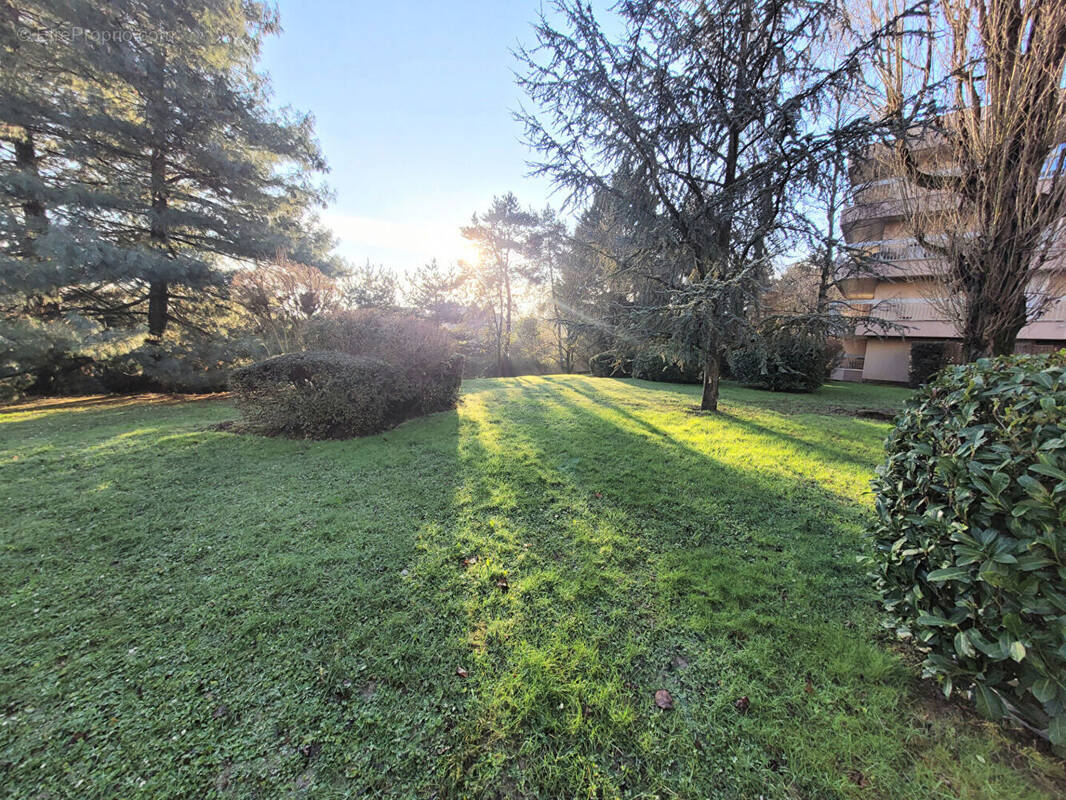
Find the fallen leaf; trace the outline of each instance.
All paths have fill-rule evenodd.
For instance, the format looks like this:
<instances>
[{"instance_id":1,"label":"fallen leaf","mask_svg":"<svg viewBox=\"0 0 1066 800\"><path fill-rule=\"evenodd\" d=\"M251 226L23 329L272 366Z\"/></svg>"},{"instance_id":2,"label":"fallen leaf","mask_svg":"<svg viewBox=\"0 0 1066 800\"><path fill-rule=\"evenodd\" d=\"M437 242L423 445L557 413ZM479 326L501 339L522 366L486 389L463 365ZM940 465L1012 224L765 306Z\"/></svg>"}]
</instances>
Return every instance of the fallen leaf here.
<instances>
[{"instance_id":1,"label":"fallen leaf","mask_svg":"<svg viewBox=\"0 0 1066 800\"><path fill-rule=\"evenodd\" d=\"M865 775L861 772L856 770L853 770L848 772L849 779L858 786L864 788L869 786L869 782Z\"/></svg>"},{"instance_id":2,"label":"fallen leaf","mask_svg":"<svg viewBox=\"0 0 1066 800\"><path fill-rule=\"evenodd\" d=\"M674 707L673 699L668 690L661 689L655 692L655 705L662 710L668 710Z\"/></svg>"},{"instance_id":3,"label":"fallen leaf","mask_svg":"<svg viewBox=\"0 0 1066 800\"><path fill-rule=\"evenodd\" d=\"M811 674L806 675L806 681L805 685L804 690L806 694L812 694L814 690Z\"/></svg>"},{"instance_id":4,"label":"fallen leaf","mask_svg":"<svg viewBox=\"0 0 1066 800\"><path fill-rule=\"evenodd\" d=\"M746 714L750 706L750 699L746 696L744 696L734 702L734 706L738 713L742 714Z\"/></svg>"},{"instance_id":5,"label":"fallen leaf","mask_svg":"<svg viewBox=\"0 0 1066 800\"><path fill-rule=\"evenodd\" d=\"M468 672L461 666L456 667L456 675L461 678L468 678Z\"/></svg>"}]
</instances>

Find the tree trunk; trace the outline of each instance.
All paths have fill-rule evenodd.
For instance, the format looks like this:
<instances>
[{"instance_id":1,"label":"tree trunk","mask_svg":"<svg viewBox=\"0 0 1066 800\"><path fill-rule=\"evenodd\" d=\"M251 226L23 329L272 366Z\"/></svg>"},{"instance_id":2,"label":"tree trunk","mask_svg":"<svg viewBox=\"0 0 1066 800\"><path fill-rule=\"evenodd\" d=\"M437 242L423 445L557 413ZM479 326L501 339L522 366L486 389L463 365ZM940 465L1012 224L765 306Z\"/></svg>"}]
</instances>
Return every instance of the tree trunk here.
<instances>
[{"instance_id":1,"label":"tree trunk","mask_svg":"<svg viewBox=\"0 0 1066 800\"><path fill-rule=\"evenodd\" d=\"M973 257L955 262L952 276L963 286L963 304L958 322L964 361L969 362L986 357L1013 354L1018 334L1028 321L1029 313L1023 278L1000 282L1001 288L989 290L988 282L991 275L1025 276L1027 271L1020 255L1007 256L1013 263L1004 263L1003 257L994 252L987 252L974 262Z\"/></svg>"},{"instance_id":2,"label":"tree trunk","mask_svg":"<svg viewBox=\"0 0 1066 800\"><path fill-rule=\"evenodd\" d=\"M553 264L549 258L548 267L550 292L554 317L554 325L557 348L557 358L560 371L569 372L564 362L564 348L562 330L562 325L560 317Z\"/></svg>"},{"instance_id":3,"label":"tree trunk","mask_svg":"<svg viewBox=\"0 0 1066 800\"><path fill-rule=\"evenodd\" d=\"M165 216L168 208L167 163L166 142L168 117L165 94L165 71L166 59L164 50L157 50L153 55L151 66L156 84L156 95L150 100L148 112L152 123L153 144L150 159L150 180L151 206L150 239L160 250L168 247L168 228ZM149 336L157 340L162 338L167 327L169 291L168 282L151 276L149 280L149 301L148 316Z\"/></svg>"},{"instance_id":4,"label":"tree trunk","mask_svg":"<svg viewBox=\"0 0 1066 800\"><path fill-rule=\"evenodd\" d=\"M716 349L708 349L705 361L703 387L701 403L701 410L710 411L718 411L718 406L720 371L720 357Z\"/></svg>"},{"instance_id":5,"label":"tree trunk","mask_svg":"<svg viewBox=\"0 0 1066 800\"><path fill-rule=\"evenodd\" d=\"M513 301L510 275L508 271L504 271L504 282L506 297L505 329L503 354L508 366L510 365L510 355L512 328L512 313Z\"/></svg>"},{"instance_id":6,"label":"tree trunk","mask_svg":"<svg viewBox=\"0 0 1066 800\"><path fill-rule=\"evenodd\" d=\"M26 257L33 257L35 248L34 243L39 236L46 232L49 225L44 203L34 190L33 194L27 197L22 204L25 225L23 251ZM32 131L26 129L22 138L14 142L15 167L30 174L35 178L39 178L38 160Z\"/></svg>"},{"instance_id":7,"label":"tree trunk","mask_svg":"<svg viewBox=\"0 0 1066 800\"><path fill-rule=\"evenodd\" d=\"M149 286L149 299L148 318L149 336L154 339L161 339L165 331L168 318L168 304L169 296L168 285L166 281L152 281Z\"/></svg>"}]
</instances>

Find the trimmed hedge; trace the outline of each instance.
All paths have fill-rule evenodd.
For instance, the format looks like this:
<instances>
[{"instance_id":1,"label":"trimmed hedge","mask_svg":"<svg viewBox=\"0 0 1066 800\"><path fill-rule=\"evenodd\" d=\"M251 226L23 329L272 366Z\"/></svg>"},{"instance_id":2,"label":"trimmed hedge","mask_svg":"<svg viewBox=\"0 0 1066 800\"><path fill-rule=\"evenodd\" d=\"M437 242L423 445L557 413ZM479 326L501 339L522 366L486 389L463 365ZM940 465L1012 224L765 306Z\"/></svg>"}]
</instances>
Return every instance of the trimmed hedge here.
<instances>
[{"instance_id":1,"label":"trimmed hedge","mask_svg":"<svg viewBox=\"0 0 1066 800\"><path fill-rule=\"evenodd\" d=\"M376 309L363 309L333 315L310 321L304 332L304 342L306 350L337 351L350 355L380 359L394 367L409 385L411 407L407 416L414 416L453 408L457 402L463 369L463 358L457 354L452 338L436 324L399 312Z\"/></svg>"},{"instance_id":2,"label":"trimmed hedge","mask_svg":"<svg viewBox=\"0 0 1066 800\"><path fill-rule=\"evenodd\" d=\"M329 351L313 351L281 355L234 370L229 378L238 408L248 422L263 432L301 438L324 439L344 438L373 434L399 423L408 415L411 396L410 389L400 372L379 359L360 357Z\"/></svg>"},{"instance_id":3,"label":"trimmed hedge","mask_svg":"<svg viewBox=\"0 0 1066 800\"><path fill-rule=\"evenodd\" d=\"M995 720L1010 715L1045 733L1060 750L1066 745L1066 350L1053 355L1000 357L947 368L909 400L886 443L888 455L875 480L877 522L873 532L877 552L872 561L881 597L901 635L912 636L925 655L924 674L938 678L946 696L957 690L969 692L982 714Z\"/></svg>"}]
</instances>

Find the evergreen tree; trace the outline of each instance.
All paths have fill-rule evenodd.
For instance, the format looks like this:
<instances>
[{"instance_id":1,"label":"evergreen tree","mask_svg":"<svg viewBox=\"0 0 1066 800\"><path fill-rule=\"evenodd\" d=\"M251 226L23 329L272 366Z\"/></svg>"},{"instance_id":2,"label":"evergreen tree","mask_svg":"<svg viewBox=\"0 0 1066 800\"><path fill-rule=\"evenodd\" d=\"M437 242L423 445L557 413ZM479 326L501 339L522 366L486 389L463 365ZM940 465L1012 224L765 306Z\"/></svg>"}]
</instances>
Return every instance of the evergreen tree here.
<instances>
[{"instance_id":1,"label":"evergreen tree","mask_svg":"<svg viewBox=\"0 0 1066 800\"><path fill-rule=\"evenodd\" d=\"M757 304L775 252L787 245L779 224L801 171L821 142L805 125L805 114L820 103L827 87L859 64L855 54L845 54L826 69L824 43L836 6L832 0L719 0L679 4L670 0L626 0L615 5L616 17L608 26L581 0L558 0L537 26L537 47L520 52L526 70L520 81L536 108L521 115L530 144L543 155L539 168L580 203L596 192L611 193L631 213L625 251L613 253L622 267L640 279L643 297L634 297L633 333L650 339L666 334L678 349L699 353L704 363L703 409L716 410L721 353L744 334L752 306Z\"/></svg>"},{"instance_id":2,"label":"evergreen tree","mask_svg":"<svg viewBox=\"0 0 1066 800\"><path fill-rule=\"evenodd\" d=\"M439 324L453 324L461 321L468 305L463 302L461 291L465 280L463 275L457 268L441 266L435 258L418 269L410 278L404 293L405 301L419 314Z\"/></svg>"},{"instance_id":3,"label":"evergreen tree","mask_svg":"<svg viewBox=\"0 0 1066 800\"><path fill-rule=\"evenodd\" d=\"M312 176L326 168L313 136L311 117L270 109L268 83L255 69L263 38L279 31L276 12L265 3L218 0L117 0L104 4L79 0L16 3L4 25L4 61L0 69L0 112L5 130L21 131L23 144L14 143L3 166L5 194L21 206L23 237L33 247L7 248L2 290L9 295L50 296L61 313L75 312L118 324L146 325L149 336L159 341L172 321L182 322L180 303L212 288L224 287L233 269L282 257L333 272L337 265L329 254L333 242L310 213L325 197ZM26 147L46 136L50 146L27 158ZM13 214L6 214L5 229L14 227ZM18 84L27 69L32 85Z\"/></svg>"},{"instance_id":4,"label":"evergreen tree","mask_svg":"<svg viewBox=\"0 0 1066 800\"><path fill-rule=\"evenodd\" d=\"M338 285L346 304L351 308L394 308L397 303L398 288L395 274L380 265L374 267L368 259L364 266L351 269L339 278Z\"/></svg>"},{"instance_id":5,"label":"evergreen tree","mask_svg":"<svg viewBox=\"0 0 1066 800\"><path fill-rule=\"evenodd\" d=\"M529 261L531 240L537 224L537 215L523 208L511 192L501 197L494 197L491 207L481 215L473 214L471 225L461 228L462 235L478 247L479 261L471 266L480 297L493 311L494 345L498 375L510 375L513 322L516 314L516 297L519 284L534 276L536 266Z\"/></svg>"}]
</instances>

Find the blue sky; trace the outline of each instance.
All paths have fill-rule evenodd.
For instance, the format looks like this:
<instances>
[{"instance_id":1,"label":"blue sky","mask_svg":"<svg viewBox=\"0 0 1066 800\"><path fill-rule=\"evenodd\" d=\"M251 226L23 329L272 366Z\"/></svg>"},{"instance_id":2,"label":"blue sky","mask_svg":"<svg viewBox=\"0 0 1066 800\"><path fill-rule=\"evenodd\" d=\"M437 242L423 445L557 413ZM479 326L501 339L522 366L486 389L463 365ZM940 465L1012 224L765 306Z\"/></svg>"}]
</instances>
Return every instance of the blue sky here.
<instances>
[{"instance_id":1,"label":"blue sky","mask_svg":"<svg viewBox=\"0 0 1066 800\"><path fill-rule=\"evenodd\" d=\"M540 0L463 0L432 2L375 2L332 0L279 0L283 33L266 43L263 66L272 77L276 102L314 113L317 132L331 169L328 179L337 196L325 219L341 239L340 253L357 263L369 259L404 272L435 256L446 263L469 254L457 230L473 213L487 207L493 195L513 190L522 202L540 208L551 198L547 180L526 177L529 152L521 142L521 127L510 116L522 98L511 73L517 66L509 50L519 41L529 43Z\"/></svg>"}]
</instances>

